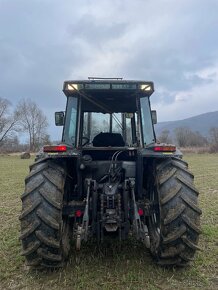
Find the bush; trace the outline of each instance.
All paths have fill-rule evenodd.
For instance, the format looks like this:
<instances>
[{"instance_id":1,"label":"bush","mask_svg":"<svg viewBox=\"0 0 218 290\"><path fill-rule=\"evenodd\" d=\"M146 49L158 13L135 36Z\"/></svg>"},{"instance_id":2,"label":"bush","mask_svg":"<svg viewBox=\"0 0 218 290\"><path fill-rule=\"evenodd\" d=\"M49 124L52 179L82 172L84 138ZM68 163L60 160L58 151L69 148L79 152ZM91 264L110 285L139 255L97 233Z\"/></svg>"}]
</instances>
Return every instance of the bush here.
<instances>
[{"instance_id":1,"label":"bush","mask_svg":"<svg viewBox=\"0 0 218 290\"><path fill-rule=\"evenodd\" d=\"M209 148L209 153L218 153L218 144L211 144Z\"/></svg>"}]
</instances>

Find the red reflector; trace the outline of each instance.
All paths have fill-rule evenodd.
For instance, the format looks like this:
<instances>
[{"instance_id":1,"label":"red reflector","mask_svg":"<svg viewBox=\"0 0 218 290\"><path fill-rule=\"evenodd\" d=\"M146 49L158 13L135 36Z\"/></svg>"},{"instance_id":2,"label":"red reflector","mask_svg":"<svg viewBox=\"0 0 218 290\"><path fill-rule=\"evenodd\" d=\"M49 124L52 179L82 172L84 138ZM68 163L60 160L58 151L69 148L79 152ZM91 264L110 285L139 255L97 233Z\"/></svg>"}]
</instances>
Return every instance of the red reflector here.
<instances>
[{"instance_id":1,"label":"red reflector","mask_svg":"<svg viewBox=\"0 0 218 290\"><path fill-rule=\"evenodd\" d=\"M77 210L75 213L75 217L81 217L82 215L82 211L81 210Z\"/></svg>"},{"instance_id":2,"label":"red reflector","mask_svg":"<svg viewBox=\"0 0 218 290\"><path fill-rule=\"evenodd\" d=\"M153 150L156 152L175 152L176 150L176 146L156 146L152 148L154 149Z\"/></svg>"},{"instance_id":3,"label":"red reflector","mask_svg":"<svg viewBox=\"0 0 218 290\"><path fill-rule=\"evenodd\" d=\"M139 216L142 216L144 214L143 209L139 208L138 211Z\"/></svg>"},{"instance_id":4,"label":"red reflector","mask_svg":"<svg viewBox=\"0 0 218 290\"><path fill-rule=\"evenodd\" d=\"M67 150L67 146L63 145L59 145L55 146L44 146L43 149L44 152L66 152Z\"/></svg>"}]
</instances>

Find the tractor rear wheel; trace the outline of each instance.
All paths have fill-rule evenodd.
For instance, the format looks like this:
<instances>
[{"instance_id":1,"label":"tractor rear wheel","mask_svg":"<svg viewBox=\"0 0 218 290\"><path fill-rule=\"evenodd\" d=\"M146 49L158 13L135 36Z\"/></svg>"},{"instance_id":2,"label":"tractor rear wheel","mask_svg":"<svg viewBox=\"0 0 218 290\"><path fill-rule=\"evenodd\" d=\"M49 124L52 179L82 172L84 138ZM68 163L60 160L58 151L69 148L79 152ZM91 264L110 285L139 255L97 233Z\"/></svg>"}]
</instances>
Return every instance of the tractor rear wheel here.
<instances>
[{"instance_id":1,"label":"tractor rear wheel","mask_svg":"<svg viewBox=\"0 0 218 290\"><path fill-rule=\"evenodd\" d=\"M200 229L200 219L201 211L197 204L198 192L193 183L194 176L188 169L188 164L184 161L178 158L169 158L157 165L156 170L157 182L155 191L153 194L153 201L159 204L159 213L151 215L149 227L151 240L151 251L160 265L171 265L184 266L194 259L193 258L195 251L199 249L198 244Z\"/></svg>"},{"instance_id":2,"label":"tractor rear wheel","mask_svg":"<svg viewBox=\"0 0 218 290\"><path fill-rule=\"evenodd\" d=\"M53 268L62 266L63 262L67 256L69 251L69 225L68 220L63 219L62 213L65 179L65 170L60 166L50 160L33 164L30 168L30 173L25 180L25 193L21 196L22 204L22 211L20 216L21 226L21 234L20 238L22 242L23 251L22 253L26 258L27 265L34 267L48 267Z\"/></svg>"}]
</instances>

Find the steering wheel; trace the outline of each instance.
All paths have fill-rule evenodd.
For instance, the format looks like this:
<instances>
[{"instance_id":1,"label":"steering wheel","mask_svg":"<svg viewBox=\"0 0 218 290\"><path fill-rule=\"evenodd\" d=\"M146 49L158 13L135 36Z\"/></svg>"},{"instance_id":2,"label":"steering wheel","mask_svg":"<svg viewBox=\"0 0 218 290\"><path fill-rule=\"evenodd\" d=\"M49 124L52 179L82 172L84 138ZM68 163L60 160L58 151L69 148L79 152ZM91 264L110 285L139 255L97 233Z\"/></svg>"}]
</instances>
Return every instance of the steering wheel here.
<instances>
[{"instance_id":1,"label":"steering wheel","mask_svg":"<svg viewBox=\"0 0 218 290\"><path fill-rule=\"evenodd\" d=\"M88 137L82 137L82 140L85 140L84 144L82 141L82 146L84 146L90 142L88 141L90 141Z\"/></svg>"}]
</instances>

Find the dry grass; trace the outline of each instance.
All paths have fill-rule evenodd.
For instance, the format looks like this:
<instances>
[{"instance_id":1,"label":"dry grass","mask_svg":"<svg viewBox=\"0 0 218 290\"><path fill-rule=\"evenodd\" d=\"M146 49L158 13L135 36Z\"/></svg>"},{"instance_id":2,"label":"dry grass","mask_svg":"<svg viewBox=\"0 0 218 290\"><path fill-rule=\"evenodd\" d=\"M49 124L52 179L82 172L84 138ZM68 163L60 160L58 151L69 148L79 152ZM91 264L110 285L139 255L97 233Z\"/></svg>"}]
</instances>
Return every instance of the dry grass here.
<instances>
[{"instance_id":1,"label":"dry grass","mask_svg":"<svg viewBox=\"0 0 218 290\"><path fill-rule=\"evenodd\" d=\"M75 253L73 249L68 263L64 269L58 271L48 272L29 271L25 266L23 258L19 255L20 251L20 243L18 239L19 233L19 222L18 218L21 206L20 195L23 190L23 181L28 172L28 165L34 160L22 160L17 156L0 156L0 197L1 201L0 206L0 289L132 289L146 289L150 290L161 289L217 289L217 262L218 212L217 208L218 194L218 154L188 154L184 157L190 164L190 169L194 172L197 187L200 189L200 205L203 210L202 225L203 233L201 237L200 245L204 251L198 253L192 266L184 269L167 269L155 265L148 252L141 244L133 240L121 244L117 243L113 244L105 244L98 248L91 242L84 246L80 252Z\"/></svg>"},{"instance_id":2,"label":"dry grass","mask_svg":"<svg viewBox=\"0 0 218 290\"><path fill-rule=\"evenodd\" d=\"M179 148L183 153L184 154L190 153L201 154L210 153L210 147L208 146L204 146L206 147L183 147Z\"/></svg>"}]
</instances>

